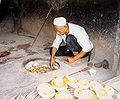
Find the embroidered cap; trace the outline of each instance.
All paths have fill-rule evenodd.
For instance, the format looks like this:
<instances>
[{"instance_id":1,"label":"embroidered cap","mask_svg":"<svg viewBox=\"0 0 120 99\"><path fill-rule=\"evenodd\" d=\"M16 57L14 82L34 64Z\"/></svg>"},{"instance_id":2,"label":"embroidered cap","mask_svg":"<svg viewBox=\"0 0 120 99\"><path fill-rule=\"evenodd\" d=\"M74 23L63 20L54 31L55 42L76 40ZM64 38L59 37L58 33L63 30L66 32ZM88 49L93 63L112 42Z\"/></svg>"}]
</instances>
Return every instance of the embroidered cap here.
<instances>
[{"instance_id":1,"label":"embroidered cap","mask_svg":"<svg viewBox=\"0 0 120 99\"><path fill-rule=\"evenodd\" d=\"M66 19L63 17L58 17L54 19L53 24L57 26L62 26L66 25Z\"/></svg>"}]
</instances>

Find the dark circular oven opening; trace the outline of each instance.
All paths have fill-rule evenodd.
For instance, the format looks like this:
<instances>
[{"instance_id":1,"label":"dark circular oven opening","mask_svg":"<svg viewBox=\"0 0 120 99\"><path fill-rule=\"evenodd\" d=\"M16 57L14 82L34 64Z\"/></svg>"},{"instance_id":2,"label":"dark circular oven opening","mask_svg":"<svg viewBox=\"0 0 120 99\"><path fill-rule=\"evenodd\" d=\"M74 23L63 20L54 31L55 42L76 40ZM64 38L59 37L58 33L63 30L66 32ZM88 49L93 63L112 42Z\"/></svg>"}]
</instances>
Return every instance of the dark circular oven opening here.
<instances>
[{"instance_id":1,"label":"dark circular oven opening","mask_svg":"<svg viewBox=\"0 0 120 99\"><path fill-rule=\"evenodd\" d=\"M24 68L28 71L32 73L46 73L51 71L58 70L60 68L60 64L59 63L55 61L55 64L53 69L51 69L49 63L49 59L41 58L36 58L32 59L29 59L24 62L23 63Z\"/></svg>"}]
</instances>

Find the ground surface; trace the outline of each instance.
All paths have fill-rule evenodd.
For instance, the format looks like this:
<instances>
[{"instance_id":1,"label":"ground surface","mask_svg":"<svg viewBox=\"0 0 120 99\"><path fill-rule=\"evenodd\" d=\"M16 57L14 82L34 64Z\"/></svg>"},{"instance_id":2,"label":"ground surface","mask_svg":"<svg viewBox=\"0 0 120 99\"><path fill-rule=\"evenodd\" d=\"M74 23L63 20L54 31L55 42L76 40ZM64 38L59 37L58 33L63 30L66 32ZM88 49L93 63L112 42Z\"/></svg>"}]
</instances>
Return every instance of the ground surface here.
<instances>
[{"instance_id":1,"label":"ground surface","mask_svg":"<svg viewBox=\"0 0 120 99\"><path fill-rule=\"evenodd\" d=\"M111 73L110 69L97 68L93 67L93 69L97 70L97 74L93 77L87 72L89 71L79 72L78 71L87 66L87 59L85 58L80 61L80 60L73 64L69 64L64 61L65 57L56 57L56 61L60 63L60 67L61 66L59 70L53 71L43 74L38 74L30 73L24 68L23 63L24 62L29 59L40 58L44 58L49 59L49 50L44 50L45 46L42 46L46 44L44 44L40 46L42 47L35 46L31 48L28 48L33 50L37 53L34 53L30 55L23 50L23 49L16 51L11 51L11 55L8 57L13 57L13 59L12 59L0 64L0 98L2 99L12 97L21 93L23 94L31 92L33 89L35 90L37 86L41 83L45 82L49 82L53 77L58 76L70 75L78 79L83 78L91 79L92 80L96 80L102 82L106 81L112 78L113 78L113 75ZM3 51L9 49L9 48L14 46L14 47L20 44L22 44L31 43L33 40L33 38L26 37L22 36L18 36L17 34L7 33L1 33L0 40L0 41L9 40L14 40L15 42L15 43L4 45L5 44L0 44L2 52ZM100 46L96 48L97 52L96 53L97 56L99 55L99 56L103 54L102 49L102 47L100 50ZM101 57L97 57L95 58L91 61L94 62L99 62L105 57L99 58ZM17 58L19 59L15 59L16 56L21 56ZM109 55L108 52L104 52L108 55L109 58Z\"/></svg>"}]
</instances>

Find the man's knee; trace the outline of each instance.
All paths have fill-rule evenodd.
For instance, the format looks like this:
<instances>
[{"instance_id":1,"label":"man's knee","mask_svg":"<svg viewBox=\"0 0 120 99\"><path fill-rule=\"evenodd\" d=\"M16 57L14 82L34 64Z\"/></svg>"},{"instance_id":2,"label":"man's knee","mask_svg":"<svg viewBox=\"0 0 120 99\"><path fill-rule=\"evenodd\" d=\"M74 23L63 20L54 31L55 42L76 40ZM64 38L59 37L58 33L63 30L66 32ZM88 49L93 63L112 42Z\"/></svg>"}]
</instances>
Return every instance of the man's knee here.
<instances>
[{"instance_id":1,"label":"man's knee","mask_svg":"<svg viewBox=\"0 0 120 99\"><path fill-rule=\"evenodd\" d=\"M66 42L70 42L74 40L77 41L75 37L73 36L75 35L69 34L66 38Z\"/></svg>"}]
</instances>

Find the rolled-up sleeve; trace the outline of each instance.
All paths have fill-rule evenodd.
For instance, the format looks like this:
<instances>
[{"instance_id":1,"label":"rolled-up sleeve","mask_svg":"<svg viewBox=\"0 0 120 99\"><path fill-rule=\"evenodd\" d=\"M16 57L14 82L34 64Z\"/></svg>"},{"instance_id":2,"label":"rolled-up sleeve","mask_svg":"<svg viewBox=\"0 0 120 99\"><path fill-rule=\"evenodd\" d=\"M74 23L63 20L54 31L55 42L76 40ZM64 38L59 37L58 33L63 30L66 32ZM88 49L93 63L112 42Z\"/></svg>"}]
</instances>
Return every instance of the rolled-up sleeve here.
<instances>
[{"instance_id":1,"label":"rolled-up sleeve","mask_svg":"<svg viewBox=\"0 0 120 99\"><path fill-rule=\"evenodd\" d=\"M61 35L60 37L57 33L56 36L56 37L53 42L52 47L56 47L54 48L58 49L60 44L61 44L62 40Z\"/></svg>"}]
</instances>

